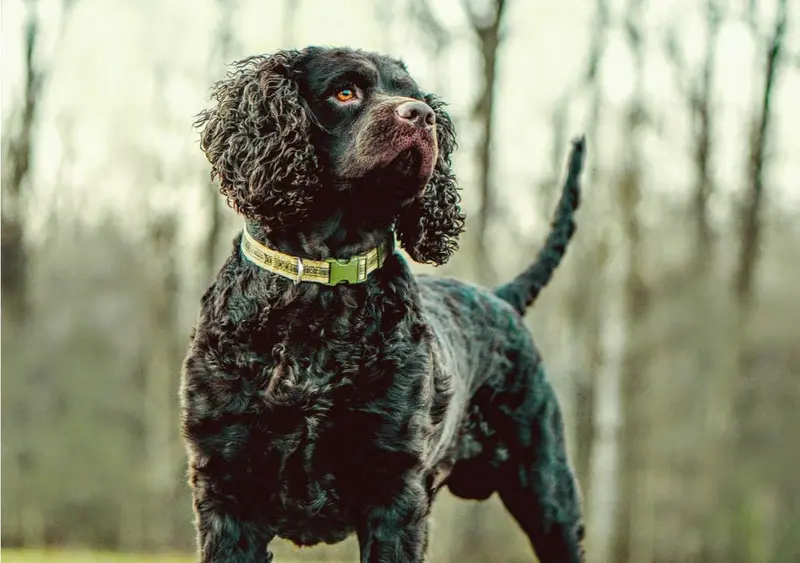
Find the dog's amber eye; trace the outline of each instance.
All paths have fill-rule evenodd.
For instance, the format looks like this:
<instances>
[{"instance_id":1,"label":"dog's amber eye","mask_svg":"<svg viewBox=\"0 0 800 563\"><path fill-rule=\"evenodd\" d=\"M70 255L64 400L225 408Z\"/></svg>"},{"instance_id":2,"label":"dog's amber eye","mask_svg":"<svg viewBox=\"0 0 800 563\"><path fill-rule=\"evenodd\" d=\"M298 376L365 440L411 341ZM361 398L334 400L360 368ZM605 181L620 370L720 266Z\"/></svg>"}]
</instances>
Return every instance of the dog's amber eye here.
<instances>
[{"instance_id":1,"label":"dog's amber eye","mask_svg":"<svg viewBox=\"0 0 800 563\"><path fill-rule=\"evenodd\" d=\"M355 90L351 88L344 88L340 90L335 94L336 99L341 102L346 102L351 100L355 98L356 94Z\"/></svg>"}]
</instances>

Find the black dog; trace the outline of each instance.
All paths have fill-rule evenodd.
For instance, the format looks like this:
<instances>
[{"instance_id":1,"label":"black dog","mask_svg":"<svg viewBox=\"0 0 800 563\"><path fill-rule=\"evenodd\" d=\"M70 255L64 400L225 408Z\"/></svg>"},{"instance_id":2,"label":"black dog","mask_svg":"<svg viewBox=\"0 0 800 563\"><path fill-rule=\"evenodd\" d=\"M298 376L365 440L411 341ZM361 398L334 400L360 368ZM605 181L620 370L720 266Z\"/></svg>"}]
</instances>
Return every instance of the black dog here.
<instances>
[{"instance_id":1,"label":"black dog","mask_svg":"<svg viewBox=\"0 0 800 563\"><path fill-rule=\"evenodd\" d=\"M252 563L272 560L267 546L276 535L302 545L337 542L355 532L364 562L422 562L427 544L427 518L435 492L445 483L456 496L482 500L497 491L544 563L582 561L582 530L579 492L567 461L560 410L522 316L552 275L573 232L584 141L574 142L568 177L547 243L535 265L495 292L449 279L412 275L405 260L392 250L395 238L416 262L442 264L452 255L465 221L450 161L456 134L439 98L422 92L399 60L351 49L309 48L239 61L214 89L215 107L200 114L201 143L228 203L245 218L246 230L234 241L234 250L205 296L184 369L181 392L183 433L188 449L199 545L203 563Z\"/></svg>"}]
</instances>

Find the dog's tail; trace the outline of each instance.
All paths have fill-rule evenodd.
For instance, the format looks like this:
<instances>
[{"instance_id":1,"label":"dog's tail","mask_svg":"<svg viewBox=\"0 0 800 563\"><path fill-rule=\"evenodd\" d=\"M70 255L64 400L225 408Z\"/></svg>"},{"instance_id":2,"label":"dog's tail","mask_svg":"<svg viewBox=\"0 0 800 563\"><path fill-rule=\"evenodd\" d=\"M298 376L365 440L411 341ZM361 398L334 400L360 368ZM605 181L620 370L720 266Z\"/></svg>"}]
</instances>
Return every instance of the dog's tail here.
<instances>
[{"instance_id":1,"label":"dog's tail","mask_svg":"<svg viewBox=\"0 0 800 563\"><path fill-rule=\"evenodd\" d=\"M582 171L586 149L584 136L574 140L569 160L567 177L551 224L551 228L544 245L535 262L511 281L497 288L494 293L510 304L521 314L533 303L541 291L551 279L555 270L565 254L566 248L576 229L574 216L580 202L580 176Z\"/></svg>"}]
</instances>

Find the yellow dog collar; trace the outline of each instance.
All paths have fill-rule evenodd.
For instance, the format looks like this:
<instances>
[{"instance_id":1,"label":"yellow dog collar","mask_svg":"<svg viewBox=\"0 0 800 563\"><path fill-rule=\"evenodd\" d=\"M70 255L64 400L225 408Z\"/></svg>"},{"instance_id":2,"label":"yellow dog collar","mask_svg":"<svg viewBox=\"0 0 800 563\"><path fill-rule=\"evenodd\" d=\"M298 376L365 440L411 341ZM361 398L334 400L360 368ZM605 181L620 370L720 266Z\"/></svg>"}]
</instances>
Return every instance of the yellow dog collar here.
<instances>
[{"instance_id":1,"label":"yellow dog collar","mask_svg":"<svg viewBox=\"0 0 800 563\"><path fill-rule=\"evenodd\" d=\"M334 286L342 283L349 284L363 283L368 278L369 274L380 268L393 250L394 237L365 253L346 259L327 258L321 261L295 257L267 247L253 238L245 225L241 240L241 249L244 257L254 264L266 270L290 279L296 283L311 282Z\"/></svg>"}]
</instances>

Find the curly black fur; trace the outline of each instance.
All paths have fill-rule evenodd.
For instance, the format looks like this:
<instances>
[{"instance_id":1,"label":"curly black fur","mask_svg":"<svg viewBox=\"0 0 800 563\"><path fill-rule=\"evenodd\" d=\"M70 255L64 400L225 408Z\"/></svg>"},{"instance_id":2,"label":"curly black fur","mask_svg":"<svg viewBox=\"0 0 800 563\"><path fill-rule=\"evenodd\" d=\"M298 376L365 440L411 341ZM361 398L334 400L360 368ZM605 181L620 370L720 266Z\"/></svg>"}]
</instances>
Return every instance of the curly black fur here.
<instances>
[{"instance_id":1,"label":"curly black fur","mask_svg":"<svg viewBox=\"0 0 800 563\"><path fill-rule=\"evenodd\" d=\"M451 120L443 108L444 104L436 95L428 94L423 98L436 113L436 120L438 147L438 158L430 183L421 196L413 200L403 208L398 216L396 225L398 236L410 257L419 263L430 263L440 265L448 261L454 251L458 249L457 239L464 229L465 216L460 209L460 199L455 176L451 170L451 153L457 146L454 126Z\"/></svg>"},{"instance_id":2,"label":"curly black fur","mask_svg":"<svg viewBox=\"0 0 800 563\"><path fill-rule=\"evenodd\" d=\"M218 179L222 193L233 208L247 218L267 225L282 224L291 225L304 220L320 182L320 168L310 139L311 117L300 97L290 64L297 53L285 52L268 57L254 56L234 64L226 79L215 85L213 94L217 104L213 109L201 113L195 125L203 128L201 145L212 165L212 178Z\"/></svg>"},{"instance_id":3,"label":"curly black fur","mask_svg":"<svg viewBox=\"0 0 800 563\"><path fill-rule=\"evenodd\" d=\"M445 278L413 275L400 254L395 253L362 284L329 286L294 282L260 269L240 255L238 235L232 253L204 297L181 380L182 428L189 456L199 550L203 563L254 563L272 560L267 546L276 535L302 545L336 542L355 532L364 562L423 561L427 542L427 518L435 493L445 482L453 493L466 498L485 498L497 491L544 563L581 561L582 530L578 489L567 461L560 410L521 314L552 274L570 236L549 236L541 265L497 292ZM351 257L396 235L414 261L442 264L455 250L464 219L449 156L455 147L455 131L438 98L421 92L400 61L358 50L314 48L243 60L214 90L215 106L199 116L203 148L228 202L245 217L252 233L270 246L304 258ZM583 146L577 142L564 192L572 205L559 207L553 232L572 232Z\"/></svg>"}]
</instances>

